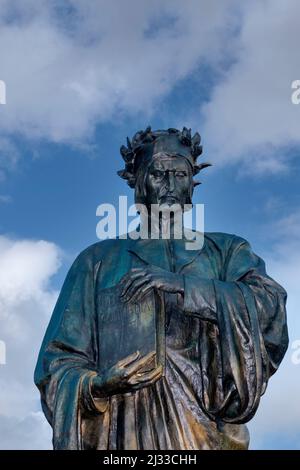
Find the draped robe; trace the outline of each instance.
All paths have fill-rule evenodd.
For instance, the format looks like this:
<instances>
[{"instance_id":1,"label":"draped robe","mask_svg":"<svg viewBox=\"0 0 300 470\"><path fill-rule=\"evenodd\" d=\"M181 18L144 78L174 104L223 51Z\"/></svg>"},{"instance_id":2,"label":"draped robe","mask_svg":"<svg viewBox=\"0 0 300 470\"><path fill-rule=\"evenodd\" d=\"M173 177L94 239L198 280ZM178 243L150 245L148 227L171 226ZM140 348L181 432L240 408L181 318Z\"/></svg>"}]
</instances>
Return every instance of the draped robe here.
<instances>
[{"instance_id":1,"label":"draped robe","mask_svg":"<svg viewBox=\"0 0 300 470\"><path fill-rule=\"evenodd\" d=\"M221 233L205 233L203 248L196 250L186 250L184 240L148 240L116 239L99 242L86 249L77 257L66 278L42 344L35 372L35 382L40 391L43 411L53 430L53 449L191 449L248 449L249 437L245 423L253 417L270 376L276 371L285 353L288 343L285 306L286 291L266 274L264 261L254 254L248 242L238 236ZM101 302L101 290L118 284L123 275L133 267L141 266L145 263L182 274L184 279L184 295L164 293L166 316L166 359L165 374L155 383L132 393L118 394L99 400L91 395L91 379L99 370L99 345L101 341L101 324L98 313Z\"/></svg>"}]
</instances>

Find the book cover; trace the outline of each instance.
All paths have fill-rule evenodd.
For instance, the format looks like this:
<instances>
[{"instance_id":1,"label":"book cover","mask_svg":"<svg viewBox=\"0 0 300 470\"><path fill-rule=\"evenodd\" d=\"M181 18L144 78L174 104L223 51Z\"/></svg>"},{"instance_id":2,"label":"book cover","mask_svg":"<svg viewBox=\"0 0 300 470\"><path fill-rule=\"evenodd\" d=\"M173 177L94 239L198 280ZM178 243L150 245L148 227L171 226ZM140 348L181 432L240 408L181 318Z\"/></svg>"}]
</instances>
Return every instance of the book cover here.
<instances>
[{"instance_id":1,"label":"book cover","mask_svg":"<svg viewBox=\"0 0 300 470\"><path fill-rule=\"evenodd\" d=\"M157 351L154 360L148 369L157 365L162 365L164 375L165 363L165 319L164 298L162 293L153 289L148 293L137 303L122 301L120 297L121 289L118 285L99 291L97 300L99 339L99 357L100 373L113 366L120 360L137 351L140 351L140 358L152 351Z\"/></svg>"}]
</instances>

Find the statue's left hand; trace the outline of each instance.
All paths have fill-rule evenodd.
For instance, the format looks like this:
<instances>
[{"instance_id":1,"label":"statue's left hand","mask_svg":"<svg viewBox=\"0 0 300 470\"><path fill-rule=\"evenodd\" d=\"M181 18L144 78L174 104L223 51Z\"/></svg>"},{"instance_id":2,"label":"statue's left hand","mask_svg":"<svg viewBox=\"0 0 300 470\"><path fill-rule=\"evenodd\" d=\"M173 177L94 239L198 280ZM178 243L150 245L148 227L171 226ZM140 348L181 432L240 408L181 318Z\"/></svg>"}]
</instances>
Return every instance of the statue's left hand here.
<instances>
[{"instance_id":1,"label":"statue's left hand","mask_svg":"<svg viewBox=\"0 0 300 470\"><path fill-rule=\"evenodd\" d=\"M153 288L167 292L184 294L184 283L183 276L177 273L170 272L156 266L148 265L142 268L133 268L122 278L120 282L123 289L122 290L121 298L125 301L130 301L137 302L147 293Z\"/></svg>"}]
</instances>

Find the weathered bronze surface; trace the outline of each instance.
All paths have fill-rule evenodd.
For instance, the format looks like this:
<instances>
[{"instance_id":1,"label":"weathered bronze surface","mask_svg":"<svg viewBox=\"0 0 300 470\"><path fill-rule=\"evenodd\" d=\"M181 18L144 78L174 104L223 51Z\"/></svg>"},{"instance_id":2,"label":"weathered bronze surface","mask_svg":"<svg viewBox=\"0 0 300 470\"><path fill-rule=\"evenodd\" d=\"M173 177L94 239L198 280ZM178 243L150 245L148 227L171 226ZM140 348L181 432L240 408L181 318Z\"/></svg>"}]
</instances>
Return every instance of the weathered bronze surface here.
<instances>
[{"instance_id":1,"label":"weathered bronze surface","mask_svg":"<svg viewBox=\"0 0 300 470\"><path fill-rule=\"evenodd\" d=\"M248 449L249 436L245 423L254 416L270 376L275 373L285 353L288 343L285 306L286 291L266 274L264 262L252 250L248 242L238 236L222 233L205 233L203 248L195 250L186 250L185 239L125 239L117 238L96 243L82 252L75 261L66 278L43 342L35 372L35 382L40 391L43 410L53 429L53 445L55 449ZM121 151L126 167L119 173L135 191L135 199L137 203L166 205L191 203L194 186L193 176L208 165L196 161L202 150L198 133L192 138L189 130L178 131L173 129L153 132L149 128L135 135Z\"/></svg>"}]
</instances>

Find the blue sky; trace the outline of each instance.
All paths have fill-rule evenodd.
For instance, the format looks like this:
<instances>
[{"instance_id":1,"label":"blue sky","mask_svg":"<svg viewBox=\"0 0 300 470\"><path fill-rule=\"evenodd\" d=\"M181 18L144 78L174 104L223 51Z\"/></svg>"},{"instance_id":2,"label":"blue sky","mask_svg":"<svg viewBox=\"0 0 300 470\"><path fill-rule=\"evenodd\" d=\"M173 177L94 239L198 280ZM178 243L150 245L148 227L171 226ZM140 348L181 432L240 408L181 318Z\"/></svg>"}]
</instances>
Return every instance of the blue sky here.
<instances>
[{"instance_id":1,"label":"blue sky","mask_svg":"<svg viewBox=\"0 0 300 470\"><path fill-rule=\"evenodd\" d=\"M59 290L71 262L82 249L96 241L96 207L103 202L116 204L120 195L128 195L133 202L132 192L115 172L123 167L119 149L129 136L151 123L152 129L187 126L201 133L204 149L203 160L214 164L201 174L202 185L195 190L195 202L205 203L205 230L237 233L249 240L256 252L266 260L268 272L287 289L289 296L288 312L291 346L300 336L300 323L298 314L300 249L300 196L299 191L300 107L291 103L291 82L300 78L300 61L297 49L298 33L298 6L296 0L255 0L247 5L237 1L172 1L116 0L109 4L103 1L28 1L0 0L0 79L6 82L8 102L0 107L0 338L7 346L7 364L0 367L0 448L50 448L50 430L40 411L38 394L31 382L37 352ZM298 402L300 387L300 364L293 363L291 347L279 371L272 379L256 416L249 425L252 448L300 448L300 408Z\"/></svg>"}]
</instances>

